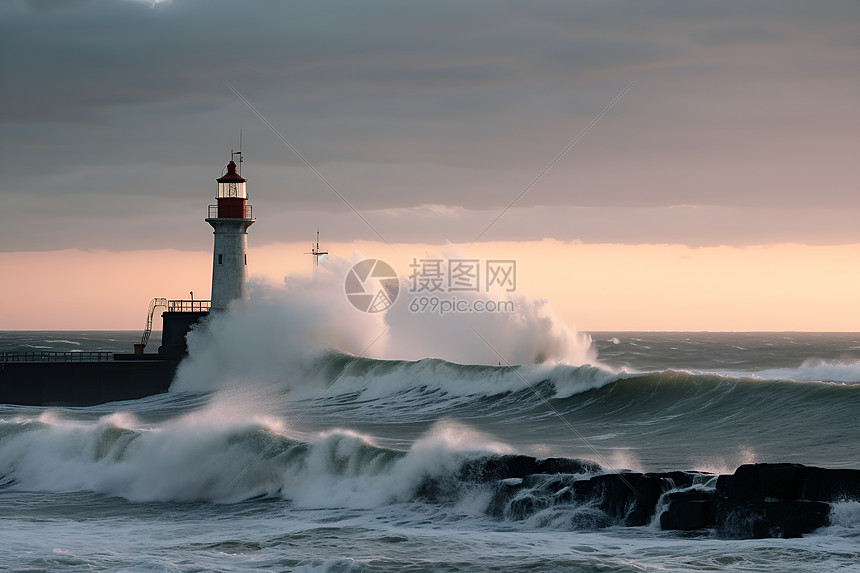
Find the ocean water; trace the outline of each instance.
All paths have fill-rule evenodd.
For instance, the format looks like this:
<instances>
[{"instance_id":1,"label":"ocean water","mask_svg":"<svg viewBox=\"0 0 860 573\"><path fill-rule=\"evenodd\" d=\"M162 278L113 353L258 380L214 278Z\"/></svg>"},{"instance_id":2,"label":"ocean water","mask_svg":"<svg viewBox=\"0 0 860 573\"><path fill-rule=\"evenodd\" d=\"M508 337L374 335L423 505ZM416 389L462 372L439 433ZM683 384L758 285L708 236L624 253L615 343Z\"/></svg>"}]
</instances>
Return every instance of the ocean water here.
<instances>
[{"instance_id":1,"label":"ocean water","mask_svg":"<svg viewBox=\"0 0 860 573\"><path fill-rule=\"evenodd\" d=\"M709 532L663 532L656 523L632 528L594 516L593 508L559 504L521 518L514 512L490 512L495 483L464 479L463 467L512 454L589 460L607 471L695 470L726 473L751 462L794 462L833 468L860 468L860 333L656 333L590 332L590 364L572 365L561 361L525 366L459 364L436 358L412 361L359 358L343 352L322 351L298 363L289 353L275 355L271 364L242 376L228 350L203 354L196 343L169 393L140 400L84 408L0 406L0 568L12 571L663 571L860 571L860 500L834 502L829 525L800 539L737 540ZM128 352L138 332L2 332L0 350L104 350Z\"/></svg>"}]
</instances>

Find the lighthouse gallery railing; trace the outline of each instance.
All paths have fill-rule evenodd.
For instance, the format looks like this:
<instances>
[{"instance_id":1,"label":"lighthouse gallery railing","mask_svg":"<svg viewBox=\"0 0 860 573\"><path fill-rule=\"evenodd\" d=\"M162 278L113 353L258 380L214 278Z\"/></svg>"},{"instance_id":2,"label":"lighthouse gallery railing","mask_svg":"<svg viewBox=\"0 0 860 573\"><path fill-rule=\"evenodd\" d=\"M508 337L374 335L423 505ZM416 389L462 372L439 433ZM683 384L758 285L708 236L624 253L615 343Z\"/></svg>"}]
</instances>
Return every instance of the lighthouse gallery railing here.
<instances>
[{"instance_id":1,"label":"lighthouse gallery railing","mask_svg":"<svg viewBox=\"0 0 860 573\"><path fill-rule=\"evenodd\" d=\"M214 205L208 205L208 218L219 218L218 211L218 204ZM244 218L249 219L253 219L252 212L252 205L246 204L244 207Z\"/></svg>"}]
</instances>

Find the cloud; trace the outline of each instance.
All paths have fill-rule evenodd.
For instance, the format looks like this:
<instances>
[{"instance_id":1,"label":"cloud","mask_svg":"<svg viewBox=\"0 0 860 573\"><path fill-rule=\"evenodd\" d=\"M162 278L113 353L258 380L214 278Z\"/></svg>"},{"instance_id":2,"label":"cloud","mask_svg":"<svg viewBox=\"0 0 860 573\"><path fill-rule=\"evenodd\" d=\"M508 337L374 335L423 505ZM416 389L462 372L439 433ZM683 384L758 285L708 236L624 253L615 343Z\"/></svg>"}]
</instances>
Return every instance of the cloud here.
<instances>
[{"instance_id":1,"label":"cloud","mask_svg":"<svg viewBox=\"0 0 860 573\"><path fill-rule=\"evenodd\" d=\"M243 131L253 198L270 214L345 213L349 211L223 83L228 79L359 211L410 210L431 203L457 213L499 212L634 78L637 85L511 210L524 216L538 208L591 209L599 221L612 221L611 209L663 209L676 204L706 205L717 209L831 210L832 220L858 207L856 152L860 120L853 99L860 86L860 62L854 25L860 15L857 2L830 2L813 6L795 2L721 3L656 2L542 3L536 7L513 2L407 4L388 2L280 3L177 0L158 4L93 0L70 4L47 1L5 3L0 9L4 24L2 74L9 79L0 95L0 150L4 158L0 200L16 209L0 213L0 246L8 250L118 244L107 231L112 226L128 229L128 242L155 240L144 219L159 231L178 228L177 214L207 203L214 179ZM534 222L518 226L518 232L571 238L571 231ZM784 236L781 225L762 216L756 241ZM665 233L644 223L630 233L639 240L658 241ZM677 238L692 245L711 240L690 224ZM303 239L308 230L280 223L281 240ZM114 222L100 227L83 223L87 217ZM840 240L858 241L858 234L839 232ZM720 240L736 240L728 230Z\"/></svg>"}]
</instances>

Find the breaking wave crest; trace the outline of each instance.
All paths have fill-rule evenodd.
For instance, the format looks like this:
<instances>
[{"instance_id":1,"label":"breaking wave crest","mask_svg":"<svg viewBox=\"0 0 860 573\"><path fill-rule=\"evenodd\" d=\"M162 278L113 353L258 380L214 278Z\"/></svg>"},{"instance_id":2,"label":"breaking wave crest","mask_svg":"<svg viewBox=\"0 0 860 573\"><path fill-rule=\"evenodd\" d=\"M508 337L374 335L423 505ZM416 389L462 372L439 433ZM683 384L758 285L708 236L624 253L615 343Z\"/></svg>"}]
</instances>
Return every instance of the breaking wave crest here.
<instances>
[{"instance_id":1,"label":"breaking wave crest","mask_svg":"<svg viewBox=\"0 0 860 573\"><path fill-rule=\"evenodd\" d=\"M376 444L366 435L343 429L316 433L290 431L289 419L304 406L289 398L296 410L265 412L250 402L243 411L239 400L229 394L216 396L203 407L154 424L129 413L113 413L93 422L68 419L61 412L49 410L36 418L0 421L0 472L5 480L27 489L58 491L90 490L135 500L195 500L230 501L279 494L304 504L374 504L408 500L426 477L450 472L473 457L514 453L512 448L464 424L442 419L404 451ZM513 373L507 368L458 365L435 360L409 362L360 359L351 373L343 375L330 404L312 402L325 420L326 410L336 416L347 406L355 419L383 416L391 420L413 420L424 404L462 420L494 412L493 416L516 424L529 419L537 440L549 438L559 423L534 418L536 411L546 412L545 399L559 416L573 416L580 428L630 427L649 432L656 422L663 436L689 434L690 427L713 427L719 433L728 419L733 424L754 424L776 430L796 422L785 412L802 412L811 428L836 419L850 419L860 405L860 385L743 379L669 371L642 375L615 375L593 367L522 367ZM354 360L346 355L329 355L322 367L328 377L344 371Z\"/></svg>"},{"instance_id":2,"label":"breaking wave crest","mask_svg":"<svg viewBox=\"0 0 860 573\"><path fill-rule=\"evenodd\" d=\"M287 434L274 421L238 424L217 422L218 416L189 415L159 428L145 428L131 414L115 414L89 425L66 421L49 414L32 420L0 423L0 473L4 487L58 492L91 491L138 501L199 501L234 502L262 496L280 496L303 508L367 508L420 498L428 483L449 480L468 466L474 479L476 469L501 459L518 462L535 472L535 459L512 455L510 448L464 426L450 422L438 424L406 452L375 445L368 437L344 430L321 433L305 439ZM569 461L564 468L585 471L598 471L598 465Z\"/></svg>"},{"instance_id":3,"label":"breaking wave crest","mask_svg":"<svg viewBox=\"0 0 860 573\"><path fill-rule=\"evenodd\" d=\"M254 283L252 300L234 302L226 312L208 316L205 327L196 329L188 335L189 357L180 365L173 388L182 391L209 391L237 384L266 385L278 381L295 389L306 383L314 383L314 375L331 352L385 360L411 360L426 364L425 357L459 364L552 366L558 364L579 365L598 364L590 337L560 322L547 301L517 298L514 312L437 316L412 314L405 303L392 306L386 313L367 314L353 308L342 291L342 278L348 269L349 262L338 258L330 262L317 281L293 277L282 287Z\"/></svg>"},{"instance_id":4,"label":"breaking wave crest","mask_svg":"<svg viewBox=\"0 0 860 573\"><path fill-rule=\"evenodd\" d=\"M232 503L263 498L281 498L296 508L316 510L374 509L400 504L455 508L458 513L492 518L533 528L564 530L595 529L616 525L656 527L669 496L675 492L706 496L720 485L715 475L679 471L657 474L608 472L595 462L567 458L537 458L513 453L512 449L466 426L450 422L439 423L406 452L378 445L366 436L343 430L328 431L304 438L290 434L274 420L237 424L222 422L217 412L190 414L159 428L144 427L132 414L114 414L89 425L63 420L54 414L27 421L0 422L0 488L62 492L89 491L139 502L199 502ZM857 499L832 498L833 514L828 524L854 535L857 524ZM732 534L734 523L726 519L717 525Z\"/></svg>"},{"instance_id":5,"label":"breaking wave crest","mask_svg":"<svg viewBox=\"0 0 860 573\"><path fill-rule=\"evenodd\" d=\"M823 381L850 384L860 384L860 361L853 360L849 361L827 360L816 358L808 358L797 368L776 368L750 372L728 371L720 371L721 374L739 377L744 376L758 378L766 380L790 380L808 382Z\"/></svg>"}]
</instances>

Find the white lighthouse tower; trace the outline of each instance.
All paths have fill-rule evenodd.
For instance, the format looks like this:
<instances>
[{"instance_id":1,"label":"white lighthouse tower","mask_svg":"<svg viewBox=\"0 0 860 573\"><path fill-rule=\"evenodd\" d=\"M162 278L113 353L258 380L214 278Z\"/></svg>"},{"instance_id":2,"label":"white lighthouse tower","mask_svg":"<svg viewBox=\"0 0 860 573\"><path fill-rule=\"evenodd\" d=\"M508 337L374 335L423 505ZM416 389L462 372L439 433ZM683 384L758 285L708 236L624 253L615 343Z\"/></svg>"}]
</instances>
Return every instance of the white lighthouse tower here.
<instances>
[{"instance_id":1,"label":"white lighthouse tower","mask_svg":"<svg viewBox=\"0 0 860 573\"><path fill-rule=\"evenodd\" d=\"M247 298L245 287L247 275L247 229L256 221L252 216L252 206L247 204L246 180L237 171L236 163L231 160L227 166L227 174L217 179L217 205L209 205L209 216L205 219L214 229L214 241L211 304L212 311L225 310L231 300Z\"/></svg>"}]
</instances>

